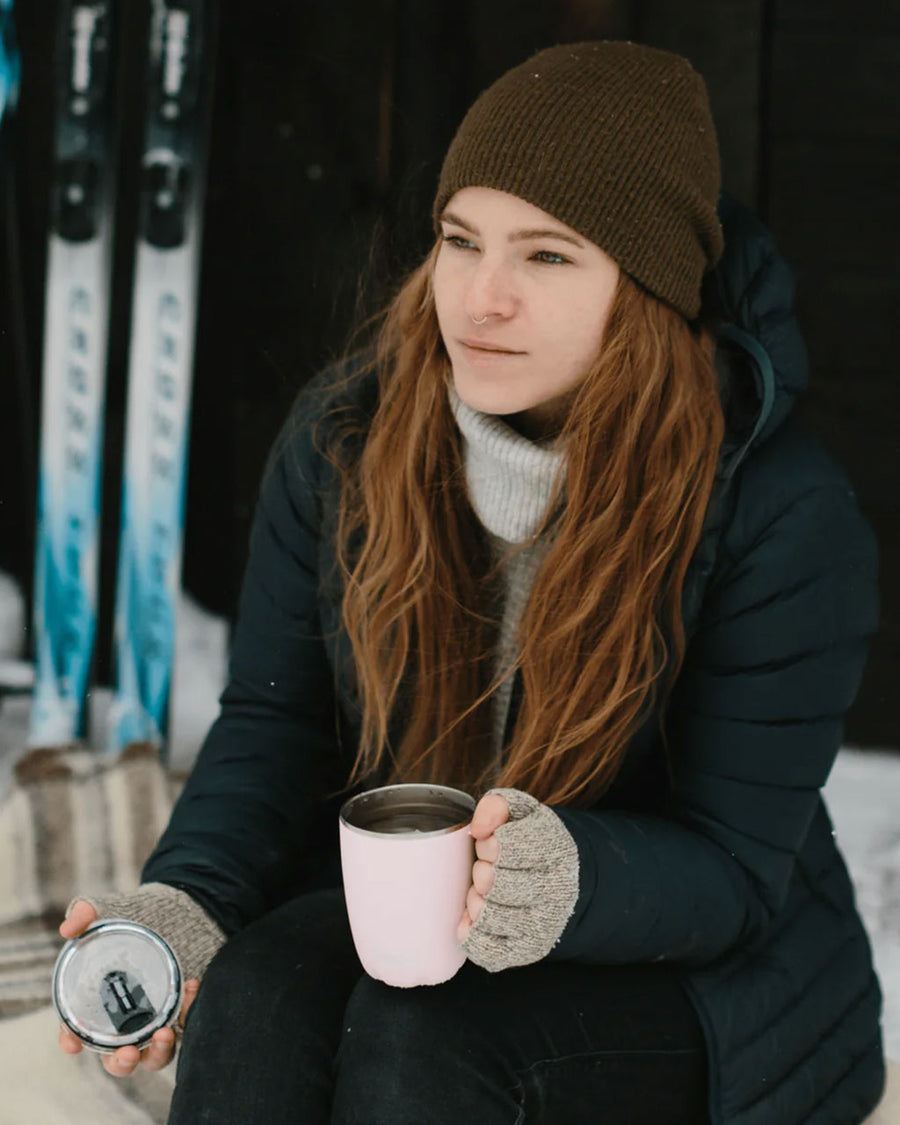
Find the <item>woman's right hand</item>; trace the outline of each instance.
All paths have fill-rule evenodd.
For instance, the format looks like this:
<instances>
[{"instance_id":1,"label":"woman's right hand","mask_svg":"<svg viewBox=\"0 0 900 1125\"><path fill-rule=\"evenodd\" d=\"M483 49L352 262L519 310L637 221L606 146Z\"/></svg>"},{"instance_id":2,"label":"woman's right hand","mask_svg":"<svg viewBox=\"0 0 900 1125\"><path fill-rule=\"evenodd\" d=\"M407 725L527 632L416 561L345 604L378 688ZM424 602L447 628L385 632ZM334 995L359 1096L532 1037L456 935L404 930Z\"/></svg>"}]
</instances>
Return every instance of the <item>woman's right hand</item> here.
<instances>
[{"instance_id":1,"label":"woman's right hand","mask_svg":"<svg viewBox=\"0 0 900 1125\"><path fill-rule=\"evenodd\" d=\"M175 1032L170 1026L156 1030L149 1045L142 1050L132 1045L119 1048L114 1053L101 1055L103 1067L114 1077L126 1077L132 1074L138 1063L149 1070L160 1070L172 1060L175 1048ZM97 918L97 912L91 904L79 899L58 929L64 939L75 938L84 932ZM65 1053L75 1055L83 1049L83 1045L73 1033L63 1026L60 1030L59 1040L60 1046ZM182 1028L188 1010L199 989L199 980L192 979L185 982L183 1003L179 1019Z\"/></svg>"}]
</instances>

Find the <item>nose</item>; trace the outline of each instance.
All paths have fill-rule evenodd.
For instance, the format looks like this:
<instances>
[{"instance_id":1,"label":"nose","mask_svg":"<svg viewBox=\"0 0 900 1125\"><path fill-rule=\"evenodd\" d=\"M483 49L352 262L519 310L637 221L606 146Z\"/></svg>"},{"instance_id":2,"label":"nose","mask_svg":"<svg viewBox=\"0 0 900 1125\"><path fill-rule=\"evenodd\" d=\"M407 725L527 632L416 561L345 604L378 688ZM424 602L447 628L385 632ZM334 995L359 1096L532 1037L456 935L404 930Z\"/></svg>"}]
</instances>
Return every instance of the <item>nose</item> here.
<instances>
[{"instance_id":1,"label":"nose","mask_svg":"<svg viewBox=\"0 0 900 1125\"><path fill-rule=\"evenodd\" d=\"M474 321L482 322L484 318L491 316L507 319L515 314L518 302L514 281L509 268L503 261L492 261L485 256L478 262L469 278L464 297L464 311Z\"/></svg>"}]
</instances>

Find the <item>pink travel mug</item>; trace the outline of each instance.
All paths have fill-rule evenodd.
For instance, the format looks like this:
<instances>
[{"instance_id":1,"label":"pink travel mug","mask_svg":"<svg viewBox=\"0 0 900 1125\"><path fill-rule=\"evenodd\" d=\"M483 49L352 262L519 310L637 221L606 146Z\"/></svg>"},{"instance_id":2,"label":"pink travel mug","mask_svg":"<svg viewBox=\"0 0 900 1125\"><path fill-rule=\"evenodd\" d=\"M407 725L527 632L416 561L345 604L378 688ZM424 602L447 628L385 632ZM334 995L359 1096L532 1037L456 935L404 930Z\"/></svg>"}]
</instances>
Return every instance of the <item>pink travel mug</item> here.
<instances>
[{"instance_id":1,"label":"pink travel mug","mask_svg":"<svg viewBox=\"0 0 900 1125\"><path fill-rule=\"evenodd\" d=\"M476 801L468 794L446 786L427 784L397 784L362 793L348 800L341 809L339 827L343 881L352 937L363 968L371 977L398 987L438 984L453 977L467 957L457 941L456 931L463 915L474 863L474 842L468 831Z\"/></svg>"}]
</instances>

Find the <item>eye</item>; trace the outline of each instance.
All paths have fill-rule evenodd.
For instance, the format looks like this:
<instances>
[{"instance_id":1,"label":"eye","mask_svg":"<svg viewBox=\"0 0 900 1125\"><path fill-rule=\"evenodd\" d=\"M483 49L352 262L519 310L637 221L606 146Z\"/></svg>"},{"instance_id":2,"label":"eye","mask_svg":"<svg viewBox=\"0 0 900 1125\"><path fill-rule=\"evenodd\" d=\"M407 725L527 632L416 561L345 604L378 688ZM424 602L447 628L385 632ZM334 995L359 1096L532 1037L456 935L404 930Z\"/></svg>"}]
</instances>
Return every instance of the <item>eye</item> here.
<instances>
[{"instance_id":1,"label":"eye","mask_svg":"<svg viewBox=\"0 0 900 1125\"><path fill-rule=\"evenodd\" d=\"M538 250L532 256L532 260L545 264L557 265L560 264L568 264L571 260L558 253L546 250Z\"/></svg>"},{"instance_id":2,"label":"eye","mask_svg":"<svg viewBox=\"0 0 900 1125\"><path fill-rule=\"evenodd\" d=\"M457 249L461 250L476 249L473 243L460 235L450 235L444 234L442 237L443 242Z\"/></svg>"}]
</instances>

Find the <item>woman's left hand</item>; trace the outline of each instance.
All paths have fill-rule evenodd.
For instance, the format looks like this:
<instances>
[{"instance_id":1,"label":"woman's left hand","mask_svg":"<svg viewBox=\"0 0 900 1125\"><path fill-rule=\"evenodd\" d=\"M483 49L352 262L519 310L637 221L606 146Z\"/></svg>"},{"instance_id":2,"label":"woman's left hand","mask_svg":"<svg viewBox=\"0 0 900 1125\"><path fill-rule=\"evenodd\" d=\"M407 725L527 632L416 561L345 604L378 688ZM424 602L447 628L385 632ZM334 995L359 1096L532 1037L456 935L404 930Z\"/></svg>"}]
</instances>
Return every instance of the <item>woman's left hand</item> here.
<instances>
[{"instance_id":1,"label":"woman's left hand","mask_svg":"<svg viewBox=\"0 0 900 1125\"><path fill-rule=\"evenodd\" d=\"M506 800L497 793L489 793L481 799L475 809L470 827L470 834L476 840L475 848L477 859L473 866L472 882L467 895L466 908L457 931L458 942L463 942L483 909L485 898L494 883L494 864L499 856L499 842L494 834L495 830L510 819L510 810Z\"/></svg>"}]
</instances>

